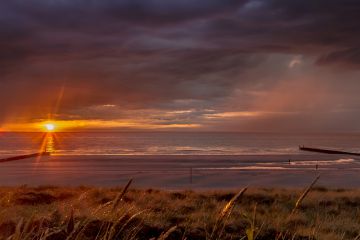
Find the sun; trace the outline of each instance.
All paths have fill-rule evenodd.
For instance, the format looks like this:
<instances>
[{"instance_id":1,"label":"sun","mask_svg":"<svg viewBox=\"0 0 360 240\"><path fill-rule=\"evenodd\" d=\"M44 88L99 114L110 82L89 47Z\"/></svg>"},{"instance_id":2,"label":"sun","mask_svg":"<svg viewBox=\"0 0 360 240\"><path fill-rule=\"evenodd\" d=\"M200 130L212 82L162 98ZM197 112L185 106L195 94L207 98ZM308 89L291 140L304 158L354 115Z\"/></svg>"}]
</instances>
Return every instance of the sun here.
<instances>
[{"instance_id":1,"label":"sun","mask_svg":"<svg viewBox=\"0 0 360 240\"><path fill-rule=\"evenodd\" d=\"M46 123L44 126L46 130L50 132L55 130L55 124L51 123Z\"/></svg>"}]
</instances>

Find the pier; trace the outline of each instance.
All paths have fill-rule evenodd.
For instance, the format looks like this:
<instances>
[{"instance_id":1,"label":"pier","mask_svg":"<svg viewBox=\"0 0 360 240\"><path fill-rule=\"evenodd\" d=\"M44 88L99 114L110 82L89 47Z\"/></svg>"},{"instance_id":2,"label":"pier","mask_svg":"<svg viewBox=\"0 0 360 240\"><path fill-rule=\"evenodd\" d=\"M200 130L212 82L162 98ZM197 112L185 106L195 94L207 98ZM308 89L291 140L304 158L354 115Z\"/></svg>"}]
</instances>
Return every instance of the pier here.
<instances>
[{"instance_id":1,"label":"pier","mask_svg":"<svg viewBox=\"0 0 360 240\"><path fill-rule=\"evenodd\" d=\"M334 150L326 149L316 148L301 146L299 146L299 150L304 151L315 152L329 154L340 154L349 155L360 156L360 153L356 153L344 151Z\"/></svg>"},{"instance_id":2,"label":"pier","mask_svg":"<svg viewBox=\"0 0 360 240\"><path fill-rule=\"evenodd\" d=\"M24 155L16 156L0 159L0 163L2 162L6 162L20 160L30 158L42 156L49 156L51 155L50 152L41 152L37 153Z\"/></svg>"}]
</instances>

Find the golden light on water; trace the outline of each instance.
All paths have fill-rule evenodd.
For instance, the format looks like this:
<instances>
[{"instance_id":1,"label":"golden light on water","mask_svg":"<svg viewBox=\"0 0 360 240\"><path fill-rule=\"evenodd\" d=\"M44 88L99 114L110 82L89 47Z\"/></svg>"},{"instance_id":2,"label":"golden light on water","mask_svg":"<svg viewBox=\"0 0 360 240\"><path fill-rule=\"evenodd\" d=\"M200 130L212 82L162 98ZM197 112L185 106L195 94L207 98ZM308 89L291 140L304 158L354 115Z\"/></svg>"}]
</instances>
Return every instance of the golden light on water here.
<instances>
[{"instance_id":1,"label":"golden light on water","mask_svg":"<svg viewBox=\"0 0 360 240\"><path fill-rule=\"evenodd\" d=\"M56 133L54 133L50 131L47 131L43 136L42 142L40 147L39 152L45 152L50 153L50 154L55 152Z\"/></svg>"},{"instance_id":2,"label":"golden light on water","mask_svg":"<svg viewBox=\"0 0 360 240\"><path fill-rule=\"evenodd\" d=\"M55 142L53 134L50 134L46 137L45 142L46 140L45 148L45 152L52 153L56 152L55 151Z\"/></svg>"},{"instance_id":3,"label":"golden light on water","mask_svg":"<svg viewBox=\"0 0 360 240\"><path fill-rule=\"evenodd\" d=\"M54 122L45 122L42 126L43 129L47 132L44 136L44 137L43 141L41 145L40 152L54 153L55 151L54 137L55 137L53 132L56 130L57 126Z\"/></svg>"}]
</instances>

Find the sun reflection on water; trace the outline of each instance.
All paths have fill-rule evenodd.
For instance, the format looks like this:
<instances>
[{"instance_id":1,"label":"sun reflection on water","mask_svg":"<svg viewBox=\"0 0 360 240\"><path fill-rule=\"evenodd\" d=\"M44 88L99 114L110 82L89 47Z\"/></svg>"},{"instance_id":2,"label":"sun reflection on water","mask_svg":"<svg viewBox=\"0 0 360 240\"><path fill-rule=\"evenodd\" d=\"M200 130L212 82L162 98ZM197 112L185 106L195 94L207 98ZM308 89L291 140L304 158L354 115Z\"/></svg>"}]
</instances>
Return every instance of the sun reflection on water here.
<instances>
[{"instance_id":1,"label":"sun reflection on water","mask_svg":"<svg viewBox=\"0 0 360 240\"><path fill-rule=\"evenodd\" d=\"M55 152L56 148L55 147L55 138L54 133L49 132L45 134L43 138L42 145L40 151L40 152L44 152L49 153L51 154Z\"/></svg>"},{"instance_id":2,"label":"sun reflection on water","mask_svg":"<svg viewBox=\"0 0 360 240\"><path fill-rule=\"evenodd\" d=\"M46 142L46 146L45 151L49 153L54 153L55 151L55 145L54 136L51 134L50 133L47 137Z\"/></svg>"}]
</instances>

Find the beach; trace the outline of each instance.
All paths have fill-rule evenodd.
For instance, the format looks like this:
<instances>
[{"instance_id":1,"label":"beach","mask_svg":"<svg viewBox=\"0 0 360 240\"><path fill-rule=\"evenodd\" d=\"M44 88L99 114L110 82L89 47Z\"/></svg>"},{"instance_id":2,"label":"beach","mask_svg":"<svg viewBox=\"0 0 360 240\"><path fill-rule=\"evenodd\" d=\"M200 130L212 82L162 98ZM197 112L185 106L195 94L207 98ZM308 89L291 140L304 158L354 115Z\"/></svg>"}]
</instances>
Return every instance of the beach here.
<instances>
[{"instance_id":1,"label":"beach","mask_svg":"<svg viewBox=\"0 0 360 240\"><path fill-rule=\"evenodd\" d=\"M360 171L359 162L354 156L310 153L271 155L141 155L55 155L41 156L0 163L0 204L2 208L0 219L0 239L18 236L18 239L161 239L176 240L185 238L190 240L223 239L253 239L247 234L254 234L256 239L324 239L328 240L345 239L356 239L358 235L359 223L353 219L358 218L358 208L360 204L359 180L358 175Z\"/></svg>"},{"instance_id":2,"label":"beach","mask_svg":"<svg viewBox=\"0 0 360 240\"><path fill-rule=\"evenodd\" d=\"M72 186L86 185L91 186L104 186L108 187L122 185L130 179L134 179L134 186L144 188L181 189L237 189L245 186L258 187L301 187L305 186L320 174L318 185L334 188L355 188L360 187L360 179L358 175L360 171L360 162L352 157L341 155L311 154L297 155L231 155L227 156L175 155L144 155L138 156L120 155L62 156L45 156L1 163L0 174L0 181L3 186L31 185L29 186L49 185Z\"/></svg>"}]
</instances>

